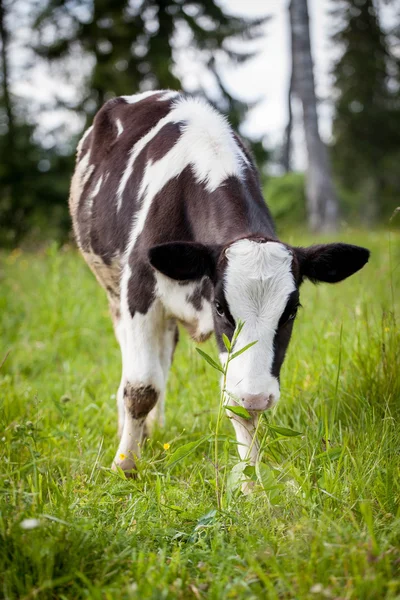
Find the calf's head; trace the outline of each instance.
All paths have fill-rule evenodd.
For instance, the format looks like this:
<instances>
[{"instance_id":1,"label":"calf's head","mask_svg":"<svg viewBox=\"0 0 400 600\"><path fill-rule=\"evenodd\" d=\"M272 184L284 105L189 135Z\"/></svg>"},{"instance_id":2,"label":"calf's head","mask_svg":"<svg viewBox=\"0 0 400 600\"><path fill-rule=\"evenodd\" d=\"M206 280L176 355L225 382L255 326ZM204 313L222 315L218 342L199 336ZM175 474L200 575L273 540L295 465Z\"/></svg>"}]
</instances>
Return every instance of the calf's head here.
<instances>
[{"instance_id":1,"label":"calf's head","mask_svg":"<svg viewBox=\"0 0 400 600\"><path fill-rule=\"evenodd\" d=\"M215 333L220 350L221 363L226 363L227 354L222 337L223 332L230 340L238 322L242 321L244 325L235 345L235 352L252 342L258 342L232 361L228 367L227 389L249 411L263 411L272 406L278 401L280 393L279 382L280 371L290 339L299 304L299 288L305 278L315 282L336 283L352 275L365 265L369 257L369 250L357 246L341 243L318 245L305 248L292 247L275 240L257 236L237 240L225 247L215 247L194 243L178 242L159 245L149 249L149 259L153 267L167 277L182 282L202 282L208 277L213 287L212 307Z\"/></svg>"}]
</instances>

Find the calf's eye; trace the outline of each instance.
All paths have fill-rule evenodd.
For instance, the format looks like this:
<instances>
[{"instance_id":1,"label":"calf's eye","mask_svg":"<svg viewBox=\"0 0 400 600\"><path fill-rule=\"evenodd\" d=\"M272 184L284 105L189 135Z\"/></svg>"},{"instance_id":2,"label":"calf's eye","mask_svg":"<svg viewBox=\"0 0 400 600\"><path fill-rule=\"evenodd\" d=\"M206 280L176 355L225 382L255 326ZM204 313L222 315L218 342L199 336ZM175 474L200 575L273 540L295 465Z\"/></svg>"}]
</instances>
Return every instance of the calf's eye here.
<instances>
[{"instance_id":1,"label":"calf's eye","mask_svg":"<svg viewBox=\"0 0 400 600\"><path fill-rule=\"evenodd\" d=\"M218 315L222 317L224 314L224 312L221 304L217 301L216 300L215 305L216 311Z\"/></svg>"},{"instance_id":2,"label":"calf's eye","mask_svg":"<svg viewBox=\"0 0 400 600\"><path fill-rule=\"evenodd\" d=\"M294 320L297 314L297 308L289 315L288 320L289 321Z\"/></svg>"}]
</instances>

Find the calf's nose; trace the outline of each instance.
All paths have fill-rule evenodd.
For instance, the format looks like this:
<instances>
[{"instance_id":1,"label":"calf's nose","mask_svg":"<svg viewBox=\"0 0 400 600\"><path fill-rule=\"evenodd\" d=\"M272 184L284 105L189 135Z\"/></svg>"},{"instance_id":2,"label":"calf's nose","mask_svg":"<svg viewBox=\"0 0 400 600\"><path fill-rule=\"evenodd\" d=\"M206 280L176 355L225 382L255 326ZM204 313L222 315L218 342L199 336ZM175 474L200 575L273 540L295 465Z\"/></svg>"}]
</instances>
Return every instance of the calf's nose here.
<instances>
[{"instance_id":1,"label":"calf's nose","mask_svg":"<svg viewBox=\"0 0 400 600\"><path fill-rule=\"evenodd\" d=\"M248 411L261 412L266 410L274 405L276 401L274 394L244 394L242 398L243 407L247 409Z\"/></svg>"}]
</instances>

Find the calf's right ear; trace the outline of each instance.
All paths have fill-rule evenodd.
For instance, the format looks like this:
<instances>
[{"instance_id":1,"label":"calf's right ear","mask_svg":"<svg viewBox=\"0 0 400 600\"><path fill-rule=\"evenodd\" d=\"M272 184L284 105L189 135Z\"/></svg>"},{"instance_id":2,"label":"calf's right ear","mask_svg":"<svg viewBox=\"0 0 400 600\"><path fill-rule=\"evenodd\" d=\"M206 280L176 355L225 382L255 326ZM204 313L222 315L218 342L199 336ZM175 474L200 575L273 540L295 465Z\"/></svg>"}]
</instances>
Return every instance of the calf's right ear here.
<instances>
[{"instance_id":1,"label":"calf's right ear","mask_svg":"<svg viewBox=\"0 0 400 600\"><path fill-rule=\"evenodd\" d=\"M217 258L219 254L218 249L213 247L191 242L173 242L153 246L148 252L149 261L153 268L170 278L180 281L189 281L198 280L206 275L212 278L215 274Z\"/></svg>"},{"instance_id":2,"label":"calf's right ear","mask_svg":"<svg viewBox=\"0 0 400 600\"><path fill-rule=\"evenodd\" d=\"M336 283L343 280L352 275L362 268L368 261L370 253L366 248L344 243L332 243L312 246L304 248L295 248L296 254L299 261L301 277L309 279L314 282L321 282Z\"/></svg>"}]
</instances>

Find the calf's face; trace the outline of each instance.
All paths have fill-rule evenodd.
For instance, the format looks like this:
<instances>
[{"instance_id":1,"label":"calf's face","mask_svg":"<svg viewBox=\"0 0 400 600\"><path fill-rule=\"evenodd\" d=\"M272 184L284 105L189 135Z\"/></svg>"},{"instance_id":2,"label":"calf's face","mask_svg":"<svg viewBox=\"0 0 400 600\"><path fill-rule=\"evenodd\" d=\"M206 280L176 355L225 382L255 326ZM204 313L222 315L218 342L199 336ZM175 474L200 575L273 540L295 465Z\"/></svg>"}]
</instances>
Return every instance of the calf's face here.
<instances>
[{"instance_id":1,"label":"calf's face","mask_svg":"<svg viewBox=\"0 0 400 600\"><path fill-rule=\"evenodd\" d=\"M334 283L343 280L363 267L368 260L369 251L360 247L340 243L298 248L286 245L278 241L260 237L252 237L237 240L226 247L208 247L200 244L179 242L155 246L149 252L150 262L154 268L168 277L180 281L195 281L209 277L213 284L214 296L212 300L215 333L220 352L221 363L225 364L228 356L223 341L223 333L231 340L238 322L245 323L234 347L235 352L252 342L256 343L229 363L226 386L231 396L249 411L263 411L271 407L278 401L280 394L279 377L281 368L290 339L299 303L299 288L304 279Z\"/></svg>"}]
</instances>

